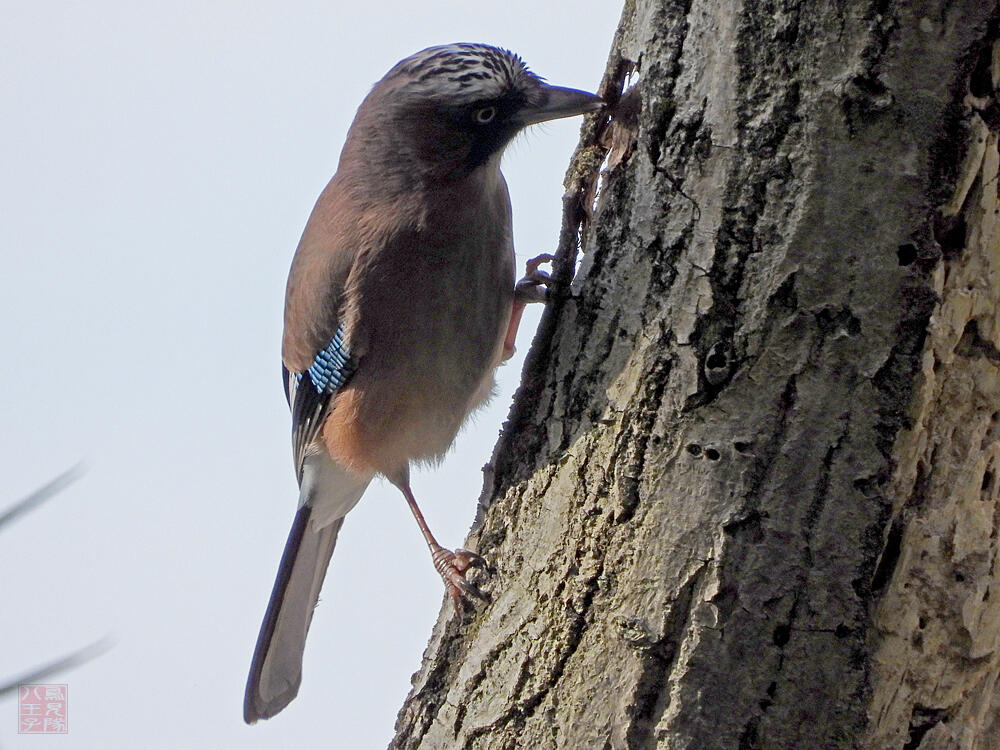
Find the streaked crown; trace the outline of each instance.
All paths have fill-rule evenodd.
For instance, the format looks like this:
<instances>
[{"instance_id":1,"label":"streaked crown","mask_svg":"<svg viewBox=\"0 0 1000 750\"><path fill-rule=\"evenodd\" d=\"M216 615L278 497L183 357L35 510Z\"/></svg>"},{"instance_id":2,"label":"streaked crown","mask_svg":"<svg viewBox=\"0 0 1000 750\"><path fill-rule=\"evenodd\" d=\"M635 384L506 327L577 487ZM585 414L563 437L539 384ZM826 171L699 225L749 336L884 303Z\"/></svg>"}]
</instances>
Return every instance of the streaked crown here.
<instances>
[{"instance_id":1,"label":"streaked crown","mask_svg":"<svg viewBox=\"0 0 1000 750\"><path fill-rule=\"evenodd\" d=\"M447 98L455 102L496 97L512 91L534 88L542 83L542 79L532 72L519 56L507 50L483 44L467 43L456 43L427 48L397 63L385 77L385 81L406 76L406 90L426 96Z\"/></svg>"}]
</instances>

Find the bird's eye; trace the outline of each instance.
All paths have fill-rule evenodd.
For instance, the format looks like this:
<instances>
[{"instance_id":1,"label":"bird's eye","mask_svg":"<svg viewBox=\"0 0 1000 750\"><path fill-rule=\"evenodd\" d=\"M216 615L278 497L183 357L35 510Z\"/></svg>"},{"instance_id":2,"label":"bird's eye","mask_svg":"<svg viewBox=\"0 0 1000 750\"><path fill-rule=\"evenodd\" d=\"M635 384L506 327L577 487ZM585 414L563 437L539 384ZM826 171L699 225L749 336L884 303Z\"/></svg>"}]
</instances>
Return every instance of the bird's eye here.
<instances>
[{"instance_id":1,"label":"bird's eye","mask_svg":"<svg viewBox=\"0 0 1000 750\"><path fill-rule=\"evenodd\" d=\"M489 106L491 107L485 107L480 109L475 112L474 117L475 122L479 124L486 124L490 122L495 118L497 111L495 107Z\"/></svg>"}]
</instances>

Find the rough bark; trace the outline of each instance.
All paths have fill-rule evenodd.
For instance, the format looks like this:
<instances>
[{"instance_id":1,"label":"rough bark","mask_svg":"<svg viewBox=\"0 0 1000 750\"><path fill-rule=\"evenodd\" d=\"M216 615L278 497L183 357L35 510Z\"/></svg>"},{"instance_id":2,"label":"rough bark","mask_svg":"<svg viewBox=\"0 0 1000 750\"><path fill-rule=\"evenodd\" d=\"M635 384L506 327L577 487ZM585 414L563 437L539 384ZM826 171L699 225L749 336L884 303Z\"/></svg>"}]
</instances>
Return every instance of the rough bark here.
<instances>
[{"instance_id":1,"label":"rough bark","mask_svg":"<svg viewBox=\"0 0 1000 750\"><path fill-rule=\"evenodd\" d=\"M547 310L510 417L488 470L480 516L467 544L489 558L491 603L462 620L446 605L398 722L394 748L1000 748L1000 591L997 584L1000 448L1000 252L995 41L1000 11L992 2L858 3L629 0L614 44L603 89L616 101L627 71L637 67L640 80L623 96L611 129L589 120L569 177L558 273L572 275L578 234L585 252L577 277ZM592 196L592 176L605 159L599 194Z\"/></svg>"}]
</instances>

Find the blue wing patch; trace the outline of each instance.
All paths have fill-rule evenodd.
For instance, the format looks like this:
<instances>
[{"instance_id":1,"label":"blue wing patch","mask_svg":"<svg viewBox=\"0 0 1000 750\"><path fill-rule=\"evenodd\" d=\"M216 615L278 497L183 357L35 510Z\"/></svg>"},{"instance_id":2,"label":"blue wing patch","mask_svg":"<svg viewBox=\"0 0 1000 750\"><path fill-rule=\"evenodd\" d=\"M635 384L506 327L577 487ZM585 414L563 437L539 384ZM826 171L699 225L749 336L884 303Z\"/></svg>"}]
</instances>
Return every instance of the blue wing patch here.
<instances>
[{"instance_id":1,"label":"blue wing patch","mask_svg":"<svg viewBox=\"0 0 1000 750\"><path fill-rule=\"evenodd\" d=\"M286 393L292 413L292 430L293 452L299 482L302 477L303 462L309 445L313 442L327 417L333 394L348 382L356 369L356 364L351 358L342 325L337 330L329 344L316 355L313 362L305 372L291 373L283 367L283 377Z\"/></svg>"},{"instance_id":2,"label":"blue wing patch","mask_svg":"<svg viewBox=\"0 0 1000 750\"><path fill-rule=\"evenodd\" d=\"M316 390L321 393L333 393L344 385L349 379L354 369L350 359L350 353L344 335L344 329L341 325L326 348L320 351L307 371ZM298 378L300 382L303 374L299 373Z\"/></svg>"}]
</instances>

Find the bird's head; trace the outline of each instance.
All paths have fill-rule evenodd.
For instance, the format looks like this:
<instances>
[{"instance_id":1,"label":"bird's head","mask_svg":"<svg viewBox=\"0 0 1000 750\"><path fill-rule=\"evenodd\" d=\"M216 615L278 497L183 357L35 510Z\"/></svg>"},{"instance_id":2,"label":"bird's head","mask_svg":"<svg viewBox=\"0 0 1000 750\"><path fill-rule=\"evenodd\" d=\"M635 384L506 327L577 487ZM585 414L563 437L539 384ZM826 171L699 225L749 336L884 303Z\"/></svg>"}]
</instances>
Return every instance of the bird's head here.
<instances>
[{"instance_id":1,"label":"bird's head","mask_svg":"<svg viewBox=\"0 0 1000 750\"><path fill-rule=\"evenodd\" d=\"M483 44L461 43L427 48L397 63L374 87L359 110L344 150L359 151L385 169L394 162L401 168L427 172L437 179L466 174L488 164L496 164L499 156L517 133L529 125L598 110L604 103L598 96L582 91L548 85L528 68L520 57L508 51Z\"/></svg>"}]
</instances>

